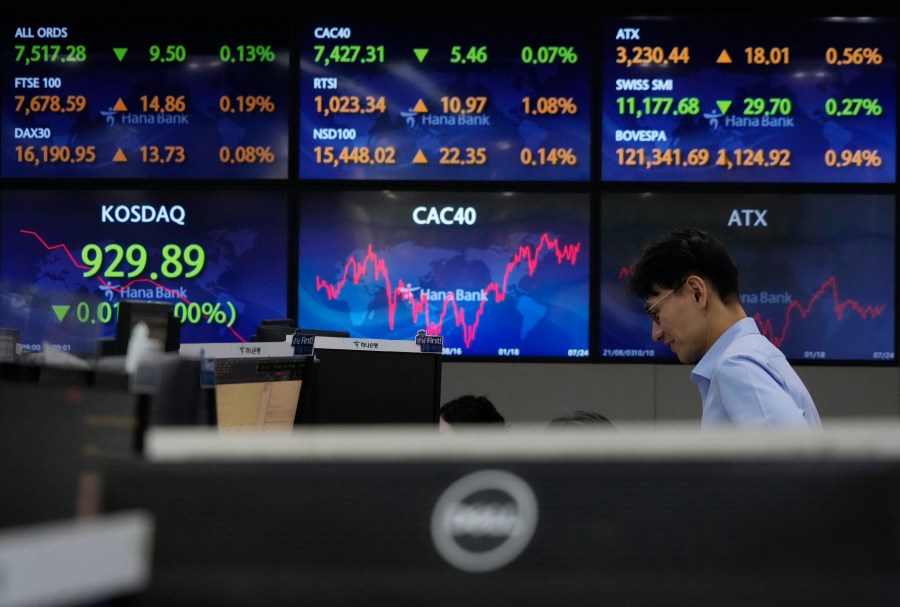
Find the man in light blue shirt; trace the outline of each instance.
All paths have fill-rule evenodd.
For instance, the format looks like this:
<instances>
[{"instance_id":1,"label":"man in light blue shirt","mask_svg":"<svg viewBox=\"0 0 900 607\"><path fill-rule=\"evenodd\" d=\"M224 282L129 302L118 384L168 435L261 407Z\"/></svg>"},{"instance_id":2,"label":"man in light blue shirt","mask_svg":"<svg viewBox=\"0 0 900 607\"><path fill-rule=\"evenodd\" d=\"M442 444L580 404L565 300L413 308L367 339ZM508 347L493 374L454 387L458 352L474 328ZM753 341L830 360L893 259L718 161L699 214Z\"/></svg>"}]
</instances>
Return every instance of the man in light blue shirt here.
<instances>
[{"instance_id":1,"label":"man in light blue shirt","mask_svg":"<svg viewBox=\"0 0 900 607\"><path fill-rule=\"evenodd\" d=\"M649 243L631 269L629 280L632 291L644 300L645 310L652 320L652 337L670 347L682 363L696 363L690 379L698 385L703 403L701 428L730 425L744 427L782 427L821 428L821 421L812 397L781 351L760 333L755 321L746 314L740 301L738 280L739 271L727 250L709 234L698 228L678 229Z\"/></svg>"}]
</instances>

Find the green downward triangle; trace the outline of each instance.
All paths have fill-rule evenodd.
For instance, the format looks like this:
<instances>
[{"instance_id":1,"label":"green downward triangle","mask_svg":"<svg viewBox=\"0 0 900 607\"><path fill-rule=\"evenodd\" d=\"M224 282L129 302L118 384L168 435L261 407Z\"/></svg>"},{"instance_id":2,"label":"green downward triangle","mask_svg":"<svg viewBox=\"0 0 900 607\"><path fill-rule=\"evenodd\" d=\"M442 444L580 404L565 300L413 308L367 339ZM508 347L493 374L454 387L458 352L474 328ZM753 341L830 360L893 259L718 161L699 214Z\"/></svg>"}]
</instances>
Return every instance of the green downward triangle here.
<instances>
[{"instance_id":1,"label":"green downward triangle","mask_svg":"<svg viewBox=\"0 0 900 607\"><path fill-rule=\"evenodd\" d=\"M730 108L732 102L726 100L724 101L720 100L715 102L723 115L727 113Z\"/></svg>"},{"instance_id":2,"label":"green downward triangle","mask_svg":"<svg viewBox=\"0 0 900 607\"><path fill-rule=\"evenodd\" d=\"M68 313L70 309L70 305L51 305L52 308L59 321L62 322Z\"/></svg>"},{"instance_id":3,"label":"green downward triangle","mask_svg":"<svg viewBox=\"0 0 900 607\"><path fill-rule=\"evenodd\" d=\"M413 50L418 59L420 63L424 61L430 49L424 48L417 48Z\"/></svg>"},{"instance_id":4,"label":"green downward triangle","mask_svg":"<svg viewBox=\"0 0 900 607\"><path fill-rule=\"evenodd\" d=\"M124 59L124 57L128 50L127 48L113 48L113 50L117 57L120 62Z\"/></svg>"}]
</instances>

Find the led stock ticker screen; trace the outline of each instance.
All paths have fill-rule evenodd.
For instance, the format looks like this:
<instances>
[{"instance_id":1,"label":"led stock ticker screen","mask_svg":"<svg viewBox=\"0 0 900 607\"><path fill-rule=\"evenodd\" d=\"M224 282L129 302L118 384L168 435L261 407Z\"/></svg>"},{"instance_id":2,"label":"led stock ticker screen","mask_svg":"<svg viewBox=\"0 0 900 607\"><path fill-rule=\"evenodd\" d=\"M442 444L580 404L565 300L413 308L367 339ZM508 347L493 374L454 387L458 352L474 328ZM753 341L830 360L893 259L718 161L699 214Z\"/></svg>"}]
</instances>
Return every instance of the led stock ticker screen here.
<instances>
[{"instance_id":1,"label":"led stock ticker screen","mask_svg":"<svg viewBox=\"0 0 900 607\"><path fill-rule=\"evenodd\" d=\"M453 357L531 358L585 359L589 357L590 200L587 194L515 192L473 193L447 192L306 192L301 199L300 210L298 319L301 327L346 330L355 338L413 339L419 330L443 336L444 354Z\"/></svg>"},{"instance_id":2,"label":"led stock ticker screen","mask_svg":"<svg viewBox=\"0 0 900 607\"><path fill-rule=\"evenodd\" d=\"M286 179L288 175L288 138L289 26L284 20L246 16L239 18L154 18L126 19L85 15L69 17L47 16L4 18L2 90L2 176L18 178L211 178Z\"/></svg>"},{"instance_id":3,"label":"led stock ticker screen","mask_svg":"<svg viewBox=\"0 0 900 607\"><path fill-rule=\"evenodd\" d=\"M97 350L97 339L114 336L117 306L121 300L160 301L174 304L174 312L181 324L181 342L249 342L261 320L286 317L288 273L287 266L287 203L285 194L231 191L81 191L15 190L2 192L0 199L0 326L19 328L24 349L39 352L43 340L72 353L93 355Z\"/></svg>"},{"instance_id":4,"label":"led stock ticker screen","mask_svg":"<svg viewBox=\"0 0 900 607\"><path fill-rule=\"evenodd\" d=\"M591 170L591 63L587 32L576 23L561 24L548 20L535 21L532 26L500 27L470 19L441 18L439 27L422 27L421 21L394 16L384 21L342 20L337 24L307 23L301 27L300 74L299 175L305 179L589 181Z\"/></svg>"},{"instance_id":5,"label":"led stock ticker screen","mask_svg":"<svg viewBox=\"0 0 900 607\"><path fill-rule=\"evenodd\" d=\"M894 195L840 194L733 194L727 195L687 193L676 194L616 193L601 196L600 302L600 360L675 361L669 348L651 338L652 323L626 285L629 268L644 243L678 226L695 226L708 230L727 246L739 268L741 300L746 313L755 319L761 332L793 362L814 364L840 362L894 364L896 344L896 203Z\"/></svg>"},{"instance_id":6,"label":"led stock ticker screen","mask_svg":"<svg viewBox=\"0 0 900 607\"><path fill-rule=\"evenodd\" d=\"M609 19L603 33L601 176L604 181L657 182L893 183L896 178L896 18L804 18L780 15L773 17L736 17L680 18L650 17Z\"/></svg>"}]
</instances>

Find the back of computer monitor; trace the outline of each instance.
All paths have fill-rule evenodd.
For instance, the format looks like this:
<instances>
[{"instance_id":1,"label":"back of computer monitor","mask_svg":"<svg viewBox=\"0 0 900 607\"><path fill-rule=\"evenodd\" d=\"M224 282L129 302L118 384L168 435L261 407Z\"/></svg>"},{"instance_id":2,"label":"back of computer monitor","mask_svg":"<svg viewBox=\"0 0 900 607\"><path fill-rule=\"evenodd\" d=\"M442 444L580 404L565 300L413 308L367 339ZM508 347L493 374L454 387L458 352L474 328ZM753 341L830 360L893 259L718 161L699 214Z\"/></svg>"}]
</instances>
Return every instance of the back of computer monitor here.
<instances>
[{"instance_id":1,"label":"back of computer monitor","mask_svg":"<svg viewBox=\"0 0 900 607\"><path fill-rule=\"evenodd\" d=\"M348 349L328 349L316 348L315 354L306 367L297 420L297 424L437 424L440 402L441 372L441 358L439 354L386 351L367 351Z\"/></svg>"},{"instance_id":2,"label":"back of computer monitor","mask_svg":"<svg viewBox=\"0 0 900 607\"><path fill-rule=\"evenodd\" d=\"M305 334L310 335L326 337L350 338L350 334L349 331L341 330L319 329L314 329L300 328L300 331Z\"/></svg>"},{"instance_id":3,"label":"back of computer monitor","mask_svg":"<svg viewBox=\"0 0 900 607\"><path fill-rule=\"evenodd\" d=\"M263 319L256 328L256 331L252 338L253 342L282 342L296 330L296 321L291 318L284 318L280 319Z\"/></svg>"},{"instance_id":4,"label":"back of computer monitor","mask_svg":"<svg viewBox=\"0 0 900 607\"><path fill-rule=\"evenodd\" d=\"M402 457L379 451L362 460L336 457L293 462L286 460L180 460L108 470L104 485L108 510L147 508L156 520L154 575L147 604L317 604L339 607L362 605L427 605L437 607L484 604L501 607L628 605L755 606L771 602L798 605L895 605L900 581L900 529L897 524L897 492L900 470L897 460L824 461L800 456L793 461L721 460L550 456L539 462L465 455L418 457L405 450ZM527 437L540 448L540 437Z\"/></svg>"},{"instance_id":5,"label":"back of computer monitor","mask_svg":"<svg viewBox=\"0 0 900 607\"><path fill-rule=\"evenodd\" d=\"M158 302L123 300L118 305L116 332L114 339L100 340L98 355L103 356L114 356L126 354L129 341L135 325L141 322L145 323L149 330L148 337L161 343L165 352L178 352L180 345L180 323L174 314L174 305L166 302Z\"/></svg>"},{"instance_id":6,"label":"back of computer monitor","mask_svg":"<svg viewBox=\"0 0 900 607\"><path fill-rule=\"evenodd\" d=\"M197 359L182 357L175 353L169 353L159 357L157 369L158 375L150 409L148 423L154 426L208 426L215 425L215 404L213 388L204 386L201 380L201 361Z\"/></svg>"},{"instance_id":7,"label":"back of computer monitor","mask_svg":"<svg viewBox=\"0 0 900 607\"><path fill-rule=\"evenodd\" d=\"M0 501L0 528L74 517L79 514L89 514L96 503L96 471L103 462L128 460L140 457L146 411L141 397L128 392L119 376L102 373L62 374L49 372L43 367L39 376L0 381L0 486L3 492Z\"/></svg>"}]
</instances>

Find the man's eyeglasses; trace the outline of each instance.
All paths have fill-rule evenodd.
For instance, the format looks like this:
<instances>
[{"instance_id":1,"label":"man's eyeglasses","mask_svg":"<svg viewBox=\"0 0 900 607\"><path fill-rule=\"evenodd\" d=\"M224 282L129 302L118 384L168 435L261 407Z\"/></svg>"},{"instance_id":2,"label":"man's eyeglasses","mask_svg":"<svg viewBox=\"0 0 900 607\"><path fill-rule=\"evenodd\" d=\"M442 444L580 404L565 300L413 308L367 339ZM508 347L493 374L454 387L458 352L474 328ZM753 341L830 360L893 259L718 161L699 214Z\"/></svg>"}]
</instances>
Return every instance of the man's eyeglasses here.
<instances>
[{"instance_id":1,"label":"man's eyeglasses","mask_svg":"<svg viewBox=\"0 0 900 607\"><path fill-rule=\"evenodd\" d=\"M667 297L681 288L686 282L687 278L684 278L672 289L657 299L653 304L648 307L645 307L644 312L650 317L654 323L659 324L659 312L658 307L662 301L664 301Z\"/></svg>"}]
</instances>

